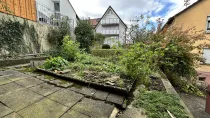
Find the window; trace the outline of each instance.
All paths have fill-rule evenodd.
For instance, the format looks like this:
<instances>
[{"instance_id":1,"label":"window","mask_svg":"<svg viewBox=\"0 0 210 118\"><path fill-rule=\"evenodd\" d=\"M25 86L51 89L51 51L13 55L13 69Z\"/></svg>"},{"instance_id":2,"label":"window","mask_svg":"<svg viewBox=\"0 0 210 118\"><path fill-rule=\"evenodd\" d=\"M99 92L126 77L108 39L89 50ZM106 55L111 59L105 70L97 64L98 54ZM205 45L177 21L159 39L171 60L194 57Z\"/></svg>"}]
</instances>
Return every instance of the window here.
<instances>
[{"instance_id":1,"label":"window","mask_svg":"<svg viewBox=\"0 0 210 118\"><path fill-rule=\"evenodd\" d=\"M56 12L60 12L60 3L59 2L55 2L54 5L55 10Z\"/></svg>"},{"instance_id":2,"label":"window","mask_svg":"<svg viewBox=\"0 0 210 118\"><path fill-rule=\"evenodd\" d=\"M206 17L208 18L207 19L206 30L207 33L210 33L210 15Z\"/></svg>"}]
</instances>

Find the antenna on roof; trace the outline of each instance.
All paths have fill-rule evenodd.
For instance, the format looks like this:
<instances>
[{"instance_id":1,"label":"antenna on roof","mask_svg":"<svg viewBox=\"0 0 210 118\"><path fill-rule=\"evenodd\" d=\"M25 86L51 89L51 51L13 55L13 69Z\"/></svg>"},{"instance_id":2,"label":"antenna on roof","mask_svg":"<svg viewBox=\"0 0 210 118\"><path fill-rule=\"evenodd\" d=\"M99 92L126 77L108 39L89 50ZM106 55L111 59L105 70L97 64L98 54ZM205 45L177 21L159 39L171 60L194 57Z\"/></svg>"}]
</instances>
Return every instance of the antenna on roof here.
<instances>
[{"instance_id":1,"label":"antenna on roof","mask_svg":"<svg viewBox=\"0 0 210 118\"><path fill-rule=\"evenodd\" d=\"M187 7L190 5L190 0L184 0L184 6Z\"/></svg>"}]
</instances>

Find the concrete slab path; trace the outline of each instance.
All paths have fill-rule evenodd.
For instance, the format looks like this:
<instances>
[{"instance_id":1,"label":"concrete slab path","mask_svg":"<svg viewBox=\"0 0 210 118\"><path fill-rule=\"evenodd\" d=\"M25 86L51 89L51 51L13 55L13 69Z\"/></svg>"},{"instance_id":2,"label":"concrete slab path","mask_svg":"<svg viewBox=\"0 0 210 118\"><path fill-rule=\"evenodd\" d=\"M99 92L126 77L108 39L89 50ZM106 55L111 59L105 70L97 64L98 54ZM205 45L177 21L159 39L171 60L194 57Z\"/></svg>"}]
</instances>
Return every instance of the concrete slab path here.
<instances>
[{"instance_id":1,"label":"concrete slab path","mask_svg":"<svg viewBox=\"0 0 210 118\"><path fill-rule=\"evenodd\" d=\"M113 110L114 110L115 106L114 104L123 103L124 97L112 94L111 93L86 87L82 88L78 88L74 87L70 88L64 88L53 85L48 82L41 80L37 78L33 75L25 74L15 71L11 70L7 70L5 71L0 71L0 118L107 118L111 115Z\"/></svg>"}]
</instances>

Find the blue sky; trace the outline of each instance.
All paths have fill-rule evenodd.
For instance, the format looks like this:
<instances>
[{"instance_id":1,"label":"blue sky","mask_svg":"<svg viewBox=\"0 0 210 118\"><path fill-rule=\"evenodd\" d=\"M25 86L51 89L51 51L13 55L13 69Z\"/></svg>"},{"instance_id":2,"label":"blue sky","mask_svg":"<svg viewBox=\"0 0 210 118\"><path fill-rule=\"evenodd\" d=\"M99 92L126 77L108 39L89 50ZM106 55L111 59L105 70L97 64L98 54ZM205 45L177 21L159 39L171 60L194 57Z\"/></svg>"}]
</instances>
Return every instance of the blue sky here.
<instances>
[{"instance_id":1,"label":"blue sky","mask_svg":"<svg viewBox=\"0 0 210 118\"><path fill-rule=\"evenodd\" d=\"M165 22L172 16L184 9L184 0L70 0L78 15L82 18L82 17L87 18L87 17L94 18L98 18L102 17L102 16L108 7L109 6L111 5L122 19L123 19L126 24L129 24L132 19L141 14L147 15L150 16L152 21L156 21L157 18L163 18ZM191 4L197 1L198 0L191 0L190 2Z\"/></svg>"}]
</instances>

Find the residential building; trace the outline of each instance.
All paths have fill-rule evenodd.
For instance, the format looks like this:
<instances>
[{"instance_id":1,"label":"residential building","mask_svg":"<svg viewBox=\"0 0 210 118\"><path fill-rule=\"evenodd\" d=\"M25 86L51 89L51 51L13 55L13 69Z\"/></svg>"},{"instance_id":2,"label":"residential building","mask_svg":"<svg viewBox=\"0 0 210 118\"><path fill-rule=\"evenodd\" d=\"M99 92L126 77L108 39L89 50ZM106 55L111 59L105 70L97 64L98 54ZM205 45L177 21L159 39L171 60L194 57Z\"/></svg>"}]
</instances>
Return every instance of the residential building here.
<instances>
[{"instance_id":1,"label":"residential building","mask_svg":"<svg viewBox=\"0 0 210 118\"><path fill-rule=\"evenodd\" d=\"M207 43L205 44L210 44L210 40L209 42L210 36L210 9L209 4L210 6L210 0L199 0L187 8L173 16L174 17L169 18L169 19L162 29L163 31L168 29L170 26L174 25L178 25L182 26L183 30L186 30L191 27L195 27L197 31L201 31L201 30L205 31L205 35L207 39L202 39L199 41L195 42L195 46L200 44ZM207 47L202 50L196 50L193 52L197 53L198 51L203 53L203 58L205 58L207 64L210 64L210 48Z\"/></svg>"},{"instance_id":2,"label":"residential building","mask_svg":"<svg viewBox=\"0 0 210 118\"><path fill-rule=\"evenodd\" d=\"M106 38L104 44L109 44L110 46L117 45L119 44L117 43L124 44L125 42L125 35L127 28L126 24L123 21L118 15L115 11L110 5L108 8L102 17L103 18L93 20L93 19L89 21L92 21L92 26L96 28L95 29L96 33L100 33L105 35ZM96 23L97 21L97 25L95 25Z\"/></svg>"},{"instance_id":3,"label":"residential building","mask_svg":"<svg viewBox=\"0 0 210 118\"><path fill-rule=\"evenodd\" d=\"M73 38L75 38L74 31L74 30L77 25L77 21L78 23L79 18L75 10L69 0L36 0L37 14L37 21L39 21L39 22L51 25L59 25L59 22L68 16L69 19L68 22L71 28L71 34Z\"/></svg>"},{"instance_id":4,"label":"residential building","mask_svg":"<svg viewBox=\"0 0 210 118\"><path fill-rule=\"evenodd\" d=\"M94 29L95 29L98 23L101 19L102 18L97 18L95 19L89 19L90 23L93 28Z\"/></svg>"}]
</instances>

